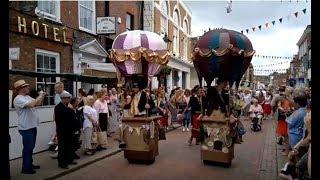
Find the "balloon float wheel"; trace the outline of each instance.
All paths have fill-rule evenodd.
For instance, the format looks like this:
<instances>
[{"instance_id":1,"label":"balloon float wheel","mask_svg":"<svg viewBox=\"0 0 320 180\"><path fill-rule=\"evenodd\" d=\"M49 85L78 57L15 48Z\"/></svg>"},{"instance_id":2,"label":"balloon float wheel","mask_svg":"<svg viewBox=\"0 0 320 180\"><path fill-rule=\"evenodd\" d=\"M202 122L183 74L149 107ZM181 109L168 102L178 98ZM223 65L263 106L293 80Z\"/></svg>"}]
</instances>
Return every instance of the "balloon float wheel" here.
<instances>
[{"instance_id":1,"label":"balloon float wheel","mask_svg":"<svg viewBox=\"0 0 320 180\"><path fill-rule=\"evenodd\" d=\"M206 160L203 160L203 163L206 165L210 164L210 161Z\"/></svg>"},{"instance_id":2,"label":"balloon float wheel","mask_svg":"<svg viewBox=\"0 0 320 180\"><path fill-rule=\"evenodd\" d=\"M150 165L154 163L155 161L155 157L150 160L148 160L146 164Z\"/></svg>"}]
</instances>

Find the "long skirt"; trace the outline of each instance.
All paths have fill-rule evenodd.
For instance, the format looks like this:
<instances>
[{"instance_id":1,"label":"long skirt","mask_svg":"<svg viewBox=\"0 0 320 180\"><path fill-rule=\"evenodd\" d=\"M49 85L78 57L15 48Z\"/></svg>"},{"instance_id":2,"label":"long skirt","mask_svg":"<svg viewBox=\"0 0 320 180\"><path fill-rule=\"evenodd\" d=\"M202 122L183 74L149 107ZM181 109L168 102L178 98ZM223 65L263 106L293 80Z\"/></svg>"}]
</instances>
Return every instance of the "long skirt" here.
<instances>
[{"instance_id":1,"label":"long skirt","mask_svg":"<svg viewBox=\"0 0 320 180\"><path fill-rule=\"evenodd\" d=\"M85 149L92 149L91 142L91 140L93 128L89 127L88 127L83 130L83 134L82 147Z\"/></svg>"},{"instance_id":2,"label":"long skirt","mask_svg":"<svg viewBox=\"0 0 320 180\"><path fill-rule=\"evenodd\" d=\"M178 108L174 108L170 107L169 110L171 114L171 123L176 123L177 121Z\"/></svg>"},{"instance_id":3,"label":"long skirt","mask_svg":"<svg viewBox=\"0 0 320 180\"><path fill-rule=\"evenodd\" d=\"M271 105L269 104L264 104L263 109L264 113L269 115L270 113L271 115Z\"/></svg>"},{"instance_id":4,"label":"long skirt","mask_svg":"<svg viewBox=\"0 0 320 180\"><path fill-rule=\"evenodd\" d=\"M108 116L107 113L99 113L99 125L101 129L101 131L107 131L108 120Z\"/></svg>"},{"instance_id":5,"label":"long skirt","mask_svg":"<svg viewBox=\"0 0 320 180\"><path fill-rule=\"evenodd\" d=\"M278 119L277 123L276 132L278 135L287 136L288 134L288 125L286 121L284 120L286 119Z\"/></svg>"},{"instance_id":6,"label":"long skirt","mask_svg":"<svg viewBox=\"0 0 320 180\"><path fill-rule=\"evenodd\" d=\"M199 142L200 140L200 136L199 121L196 119L199 117L200 113L194 113L192 116L192 124L191 137L196 139L196 142Z\"/></svg>"},{"instance_id":7,"label":"long skirt","mask_svg":"<svg viewBox=\"0 0 320 180\"><path fill-rule=\"evenodd\" d=\"M112 103L111 107L110 105L110 110L112 114L112 115L108 120L108 129L107 127L108 131L106 132L111 133L115 132L118 127L119 127L119 122L120 114L121 113L117 112L117 107L115 103Z\"/></svg>"}]
</instances>

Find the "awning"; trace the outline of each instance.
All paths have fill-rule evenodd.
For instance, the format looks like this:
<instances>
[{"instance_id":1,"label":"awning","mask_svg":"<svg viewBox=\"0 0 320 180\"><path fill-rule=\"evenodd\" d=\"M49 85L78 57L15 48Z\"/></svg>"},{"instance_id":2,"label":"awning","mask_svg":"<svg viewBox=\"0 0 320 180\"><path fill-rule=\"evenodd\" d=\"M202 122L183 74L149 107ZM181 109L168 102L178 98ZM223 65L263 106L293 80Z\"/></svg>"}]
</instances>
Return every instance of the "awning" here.
<instances>
[{"instance_id":1,"label":"awning","mask_svg":"<svg viewBox=\"0 0 320 180\"><path fill-rule=\"evenodd\" d=\"M79 82L83 82L93 84L112 84L117 82L117 80L116 78L108 77L100 77L85 75L81 75L70 73L57 73L43 72L39 72L24 70L9 70L9 74L26 76L31 77L44 78L53 77L57 77L64 78L70 80Z\"/></svg>"}]
</instances>

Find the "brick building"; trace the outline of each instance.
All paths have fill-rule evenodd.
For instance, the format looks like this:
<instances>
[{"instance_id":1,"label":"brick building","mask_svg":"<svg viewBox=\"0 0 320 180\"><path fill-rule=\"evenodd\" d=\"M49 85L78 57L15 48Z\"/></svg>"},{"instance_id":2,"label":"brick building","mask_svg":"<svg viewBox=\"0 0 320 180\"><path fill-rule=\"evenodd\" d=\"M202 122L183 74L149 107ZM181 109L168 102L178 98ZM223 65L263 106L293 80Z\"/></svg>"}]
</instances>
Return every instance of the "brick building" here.
<instances>
[{"instance_id":1,"label":"brick building","mask_svg":"<svg viewBox=\"0 0 320 180\"><path fill-rule=\"evenodd\" d=\"M70 71L70 67L72 67L72 50L71 50L73 39L71 29L65 29L63 25L59 23L53 23L53 18L57 21L61 20L59 16L52 16L52 21L47 21L39 17L34 13L39 13L39 11L23 12L23 2L11 2L9 6L9 48L18 48L16 52L19 56L15 59L11 61L11 69L25 70L34 71L53 72L57 73ZM34 89L37 87L45 89L43 86L44 84L44 79L40 78L32 78L10 75L9 80L9 86L12 90L13 83L17 80L23 78L29 83L31 88ZM52 104L53 100L51 91L53 85L56 81L51 79L47 81L48 85L46 91L50 92L48 98L45 99L45 104Z\"/></svg>"},{"instance_id":2,"label":"brick building","mask_svg":"<svg viewBox=\"0 0 320 180\"><path fill-rule=\"evenodd\" d=\"M159 1L144 1L144 19L143 23L144 27L144 30L151 31L159 34L164 37L166 34L172 42L170 46L170 51L172 55L168 64L168 66L172 68L172 70L169 75L160 77L160 83L166 85L168 91L172 89L175 86L186 88L190 88L191 69L193 69L193 64L190 63L191 45L191 13L182 0L175 1L161 0ZM156 81L154 79L153 83Z\"/></svg>"},{"instance_id":3,"label":"brick building","mask_svg":"<svg viewBox=\"0 0 320 180\"><path fill-rule=\"evenodd\" d=\"M111 48L113 40L117 35L127 30L138 29L142 29L142 9L141 2L94 1L9 1L9 69L20 71L24 70L36 72L66 73L99 76L114 78L116 82L115 68L112 63L109 63L107 50ZM53 105L54 85L56 81L64 81L66 90L75 95L78 88L82 87L87 90L91 88L98 89L100 85L93 85L86 83L77 83L59 78L36 78L10 74L9 81L9 86L12 91L13 83L19 79L25 79L30 85L30 89L44 89L48 95L45 99L44 106L38 108L40 121L37 143L34 152L44 151L48 148L47 144L55 131L55 123L52 118L53 116ZM12 140L10 147L10 159L21 157L21 152L22 146L21 137L17 129L17 115L14 108L9 109L9 130ZM116 17L115 26L115 33L111 34L97 34L97 17L108 17L110 16Z\"/></svg>"},{"instance_id":4,"label":"brick building","mask_svg":"<svg viewBox=\"0 0 320 180\"><path fill-rule=\"evenodd\" d=\"M66 73L84 74L97 75L99 71L106 72L114 72L112 73L100 73L101 76L115 78L115 69L110 66L106 66L107 51L105 50L106 44L106 39L96 34L96 16L105 16L105 6L103 1L53 1L23 2L10 2L9 7L9 48L17 48L20 55L17 59L11 61L12 64L10 68L17 70L25 70L39 72ZM26 79L30 84L31 89L43 89L47 92L48 96L45 101L44 105L53 105L54 83L61 80L60 78L47 78L45 83L44 78L31 78L11 75L9 85L12 87L13 82L21 78ZM76 89L81 87L88 90L92 87L90 84L82 83L76 84L71 81L64 80L67 90L76 95Z\"/></svg>"}]
</instances>

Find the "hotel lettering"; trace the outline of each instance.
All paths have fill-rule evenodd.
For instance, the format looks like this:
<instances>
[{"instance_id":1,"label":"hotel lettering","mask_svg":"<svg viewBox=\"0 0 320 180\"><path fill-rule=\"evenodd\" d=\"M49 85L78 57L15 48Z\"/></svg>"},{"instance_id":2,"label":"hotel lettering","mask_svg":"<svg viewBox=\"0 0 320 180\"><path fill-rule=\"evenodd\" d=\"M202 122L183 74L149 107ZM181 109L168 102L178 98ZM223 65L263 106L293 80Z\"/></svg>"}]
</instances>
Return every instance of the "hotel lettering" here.
<instances>
[{"instance_id":1,"label":"hotel lettering","mask_svg":"<svg viewBox=\"0 0 320 180\"><path fill-rule=\"evenodd\" d=\"M31 24L31 30L34 36L39 36L40 32L42 33L43 32L44 34L44 38L48 39L48 30L51 28L52 30L53 40L57 42L62 42L67 44L69 43L66 38L66 35L65 28L62 28L62 30L56 27L50 27L49 25L44 23L40 23L36 21L32 21ZM18 17L18 31L21 33L27 34L27 26L26 19L19 16Z\"/></svg>"}]
</instances>

